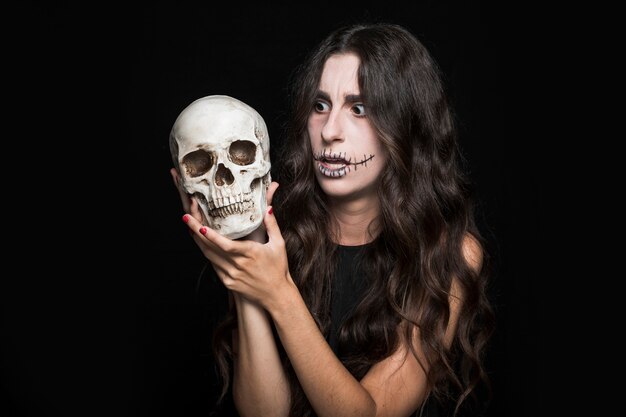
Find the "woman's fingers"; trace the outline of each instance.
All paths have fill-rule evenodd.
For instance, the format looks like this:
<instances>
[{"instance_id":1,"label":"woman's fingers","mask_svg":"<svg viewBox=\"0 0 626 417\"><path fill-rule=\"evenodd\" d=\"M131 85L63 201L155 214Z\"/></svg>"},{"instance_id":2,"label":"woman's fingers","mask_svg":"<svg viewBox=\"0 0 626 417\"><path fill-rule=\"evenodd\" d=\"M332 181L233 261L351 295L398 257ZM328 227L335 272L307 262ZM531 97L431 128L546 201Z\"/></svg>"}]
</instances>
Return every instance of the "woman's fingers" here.
<instances>
[{"instance_id":1,"label":"woman's fingers","mask_svg":"<svg viewBox=\"0 0 626 417\"><path fill-rule=\"evenodd\" d=\"M193 238L203 254L214 266L227 271L232 263L228 254L210 240L206 238L206 234L217 233L199 222L199 221L189 214L185 214L181 220L186 223Z\"/></svg>"},{"instance_id":2,"label":"woman's fingers","mask_svg":"<svg viewBox=\"0 0 626 417\"><path fill-rule=\"evenodd\" d=\"M194 197L190 197L190 202L191 202L189 211L188 212L199 222L205 225L207 225L208 224L203 213L200 209L200 207L197 201Z\"/></svg>"},{"instance_id":3,"label":"woman's fingers","mask_svg":"<svg viewBox=\"0 0 626 417\"><path fill-rule=\"evenodd\" d=\"M273 208L274 207L270 206L265 214L263 221L265 226L268 237L268 243L272 245L278 244L282 245L284 242L280 229L275 216L273 212Z\"/></svg>"},{"instance_id":4,"label":"woman's fingers","mask_svg":"<svg viewBox=\"0 0 626 417\"><path fill-rule=\"evenodd\" d=\"M228 254L229 256L236 255L244 255L249 247L249 242L245 240L232 240L220 234L214 230L204 225L197 219L188 213L183 216L183 220L201 241L205 246L214 251L219 251Z\"/></svg>"},{"instance_id":5,"label":"woman's fingers","mask_svg":"<svg viewBox=\"0 0 626 417\"><path fill-rule=\"evenodd\" d=\"M267 206L271 206L274 194L279 185L279 183L272 181L266 193L266 198Z\"/></svg>"}]
</instances>

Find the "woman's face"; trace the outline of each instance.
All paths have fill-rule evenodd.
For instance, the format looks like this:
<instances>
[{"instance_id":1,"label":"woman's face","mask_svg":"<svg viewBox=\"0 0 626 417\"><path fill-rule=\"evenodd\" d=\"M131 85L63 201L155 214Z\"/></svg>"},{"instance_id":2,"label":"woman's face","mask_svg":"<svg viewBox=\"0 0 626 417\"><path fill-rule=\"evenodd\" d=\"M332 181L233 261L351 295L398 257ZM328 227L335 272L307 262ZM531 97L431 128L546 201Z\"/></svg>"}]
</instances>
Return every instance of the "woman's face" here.
<instances>
[{"instance_id":1,"label":"woman's face","mask_svg":"<svg viewBox=\"0 0 626 417\"><path fill-rule=\"evenodd\" d=\"M355 54L350 53L330 56L324 66L314 107L309 116L307 127L313 153L313 161L317 180L325 193L331 198L344 199L377 198L377 185L386 160L386 153L372 126L367 114L368 110L361 99L357 76L360 60Z\"/></svg>"}]
</instances>

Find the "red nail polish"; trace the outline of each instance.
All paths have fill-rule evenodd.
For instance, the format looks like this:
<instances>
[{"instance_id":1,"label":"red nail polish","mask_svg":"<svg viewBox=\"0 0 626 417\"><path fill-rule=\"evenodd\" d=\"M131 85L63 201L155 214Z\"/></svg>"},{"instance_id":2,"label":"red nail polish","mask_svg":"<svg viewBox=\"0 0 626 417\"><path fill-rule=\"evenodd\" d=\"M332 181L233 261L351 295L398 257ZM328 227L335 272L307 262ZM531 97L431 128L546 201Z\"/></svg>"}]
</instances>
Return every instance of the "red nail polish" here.
<instances>
[{"instance_id":1,"label":"red nail polish","mask_svg":"<svg viewBox=\"0 0 626 417\"><path fill-rule=\"evenodd\" d=\"M273 212L273 207L270 207L268 211L268 215L269 213L271 215Z\"/></svg>"},{"instance_id":2,"label":"red nail polish","mask_svg":"<svg viewBox=\"0 0 626 417\"><path fill-rule=\"evenodd\" d=\"M189 219L189 215L187 214L185 214L182 218L182 219L184 223L188 223Z\"/></svg>"},{"instance_id":3,"label":"red nail polish","mask_svg":"<svg viewBox=\"0 0 626 417\"><path fill-rule=\"evenodd\" d=\"M202 235L205 235L207 231L206 227L201 227L199 230Z\"/></svg>"}]
</instances>

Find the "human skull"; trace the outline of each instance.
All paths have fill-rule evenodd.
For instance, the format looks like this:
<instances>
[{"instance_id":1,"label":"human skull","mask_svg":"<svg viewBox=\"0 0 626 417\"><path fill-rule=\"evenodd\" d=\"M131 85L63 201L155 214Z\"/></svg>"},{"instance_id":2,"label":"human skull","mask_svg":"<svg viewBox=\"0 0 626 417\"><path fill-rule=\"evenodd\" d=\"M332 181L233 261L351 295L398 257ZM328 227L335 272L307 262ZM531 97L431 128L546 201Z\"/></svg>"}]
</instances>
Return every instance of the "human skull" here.
<instances>
[{"instance_id":1,"label":"human skull","mask_svg":"<svg viewBox=\"0 0 626 417\"><path fill-rule=\"evenodd\" d=\"M264 120L255 109L237 99L223 95L210 95L194 101L179 114L172 128L169 139L170 150L175 166L180 174L182 185L186 192L196 198L204 216L203 223L228 238L236 239L251 233L261 224L266 208L266 193L271 181L270 173L269 136Z\"/></svg>"}]
</instances>

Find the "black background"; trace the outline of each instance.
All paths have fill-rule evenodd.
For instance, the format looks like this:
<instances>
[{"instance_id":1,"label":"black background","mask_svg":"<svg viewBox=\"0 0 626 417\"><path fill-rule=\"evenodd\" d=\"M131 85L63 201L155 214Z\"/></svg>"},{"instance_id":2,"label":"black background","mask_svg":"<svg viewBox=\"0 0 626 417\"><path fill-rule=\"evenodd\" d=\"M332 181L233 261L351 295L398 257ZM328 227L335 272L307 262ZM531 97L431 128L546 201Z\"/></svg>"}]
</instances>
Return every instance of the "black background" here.
<instances>
[{"instance_id":1,"label":"black background","mask_svg":"<svg viewBox=\"0 0 626 417\"><path fill-rule=\"evenodd\" d=\"M542 332L537 257L529 253L542 229L542 196L536 157L525 144L517 120L518 94L523 88L516 67L512 27L516 27L515 13L483 2L387 2L307 3L282 6L177 2L127 5L27 4L24 40L34 81L31 88L56 98L91 97L74 111L82 117L76 124L89 126L94 139L81 138L78 143L91 143L89 159L75 162L80 166L103 168L97 180L104 197L92 210L105 213L95 224L82 223L79 232L109 235L107 243L76 239L72 249L81 256L55 257L56 274L67 271L67 281L20 280L3 293L3 328L2 402L8 416L55 415L176 416L206 415L212 394L200 346L205 339L194 303L197 280L204 260L187 234L178 195L169 177L168 133L179 112L193 100L209 94L224 94L239 98L256 109L268 123L273 155L279 146L288 77L307 51L339 24L362 20L402 23L421 39L441 66L459 122L461 141L481 203L481 222L497 263L491 290L499 323L487 360L496 393L488 413L489 417L541 415L547 374L542 365ZM73 198L73 213L89 211L90 203ZM51 124L68 120L68 111L50 114Z\"/></svg>"}]
</instances>

